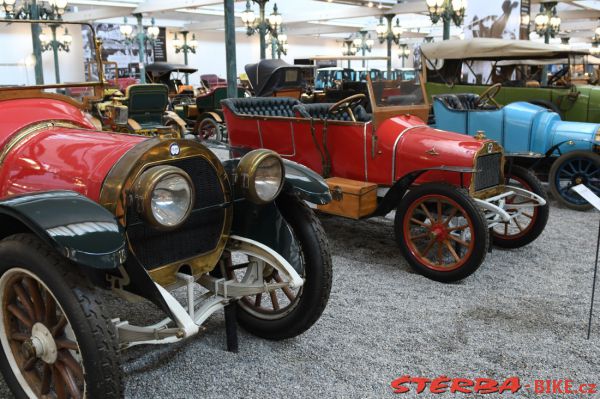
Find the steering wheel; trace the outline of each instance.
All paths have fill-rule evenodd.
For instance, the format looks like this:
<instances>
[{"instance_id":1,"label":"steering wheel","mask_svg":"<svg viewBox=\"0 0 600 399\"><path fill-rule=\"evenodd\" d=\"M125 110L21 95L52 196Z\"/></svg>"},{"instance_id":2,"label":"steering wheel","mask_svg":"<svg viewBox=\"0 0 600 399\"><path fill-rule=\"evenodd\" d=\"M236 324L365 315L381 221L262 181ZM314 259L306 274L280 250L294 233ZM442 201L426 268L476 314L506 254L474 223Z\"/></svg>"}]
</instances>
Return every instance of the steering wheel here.
<instances>
[{"instance_id":1,"label":"steering wheel","mask_svg":"<svg viewBox=\"0 0 600 399\"><path fill-rule=\"evenodd\" d=\"M476 108L487 105L491 101L496 107L501 108L501 105L495 100L495 96L498 94L502 87L502 83L496 83L485 90L480 96L475 105Z\"/></svg>"},{"instance_id":2,"label":"steering wheel","mask_svg":"<svg viewBox=\"0 0 600 399\"><path fill-rule=\"evenodd\" d=\"M356 119L353 110L356 106L360 105L366 100L366 96L363 94L356 94L341 100L330 106L328 110L328 114L333 115L337 115L343 112L347 112L353 122L356 122Z\"/></svg>"},{"instance_id":3,"label":"steering wheel","mask_svg":"<svg viewBox=\"0 0 600 399\"><path fill-rule=\"evenodd\" d=\"M564 67L560 70L551 76L549 80L548 79L548 84L549 86L555 83L563 77L569 72L570 66L565 66L567 67Z\"/></svg>"}]
</instances>

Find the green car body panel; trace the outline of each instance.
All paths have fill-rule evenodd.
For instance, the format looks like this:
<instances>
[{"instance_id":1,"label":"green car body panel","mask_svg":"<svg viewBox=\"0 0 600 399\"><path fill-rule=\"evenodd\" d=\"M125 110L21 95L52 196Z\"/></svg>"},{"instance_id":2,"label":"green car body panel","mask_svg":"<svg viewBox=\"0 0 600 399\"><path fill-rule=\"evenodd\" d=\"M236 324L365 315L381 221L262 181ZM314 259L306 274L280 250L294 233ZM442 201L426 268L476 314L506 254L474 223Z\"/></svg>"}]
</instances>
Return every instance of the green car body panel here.
<instances>
[{"instance_id":1,"label":"green car body panel","mask_svg":"<svg viewBox=\"0 0 600 399\"><path fill-rule=\"evenodd\" d=\"M115 270L124 262L126 243L123 229L112 214L107 210L93 201L77 193L70 191L49 191L13 197L0 201L0 220L2 227L1 232L4 237L17 233L29 232L34 234L54 248L61 254L75 263L95 269Z\"/></svg>"},{"instance_id":2,"label":"green car body panel","mask_svg":"<svg viewBox=\"0 0 600 399\"><path fill-rule=\"evenodd\" d=\"M563 120L585 122L600 123L600 87L588 85L580 85L576 86L560 88L558 87L538 88L516 87L503 87L496 96L495 100L502 105L520 101L528 101L540 100L553 103L561 112L561 116ZM432 96L443 94L470 93L480 94L490 87L486 85L472 85L456 84L451 86L441 83L427 82L425 85L430 102L432 102Z\"/></svg>"}]
</instances>

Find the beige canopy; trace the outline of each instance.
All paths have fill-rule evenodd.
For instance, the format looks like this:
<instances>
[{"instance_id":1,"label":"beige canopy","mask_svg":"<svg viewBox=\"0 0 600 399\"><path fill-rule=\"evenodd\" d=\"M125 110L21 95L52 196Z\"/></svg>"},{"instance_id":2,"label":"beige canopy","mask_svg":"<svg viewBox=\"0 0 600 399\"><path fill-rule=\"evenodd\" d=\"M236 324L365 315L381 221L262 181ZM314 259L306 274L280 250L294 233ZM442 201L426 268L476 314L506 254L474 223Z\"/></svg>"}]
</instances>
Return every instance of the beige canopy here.
<instances>
[{"instance_id":1,"label":"beige canopy","mask_svg":"<svg viewBox=\"0 0 600 399\"><path fill-rule=\"evenodd\" d=\"M585 54L588 52L568 50L559 45L553 45L521 40L509 40L489 38L475 38L467 40L449 40L431 43L426 43L421 46L421 52L428 59L453 59L486 60L525 59L548 58L564 58L574 54Z\"/></svg>"},{"instance_id":2,"label":"beige canopy","mask_svg":"<svg viewBox=\"0 0 600 399\"><path fill-rule=\"evenodd\" d=\"M368 61L375 60L388 60L390 57L380 56L342 56L334 55L330 56L322 55L314 56L309 59L317 61L332 60L351 60L349 61L360 60Z\"/></svg>"},{"instance_id":3,"label":"beige canopy","mask_svg":"<svg viewBox=\"0 0 600 399\"><path fill-rule=\"evenodd\" d=\"M585 55L577 54L576 57L570 59L566 58L549 59L537 60L532 59L522 60L505 60L499 61L494 65L499 66L522 65L534 66L541 65L549 65L572 64L579 64L600 65L600 58L596 57L592 55Z\"/></svg>"}]
</instances>

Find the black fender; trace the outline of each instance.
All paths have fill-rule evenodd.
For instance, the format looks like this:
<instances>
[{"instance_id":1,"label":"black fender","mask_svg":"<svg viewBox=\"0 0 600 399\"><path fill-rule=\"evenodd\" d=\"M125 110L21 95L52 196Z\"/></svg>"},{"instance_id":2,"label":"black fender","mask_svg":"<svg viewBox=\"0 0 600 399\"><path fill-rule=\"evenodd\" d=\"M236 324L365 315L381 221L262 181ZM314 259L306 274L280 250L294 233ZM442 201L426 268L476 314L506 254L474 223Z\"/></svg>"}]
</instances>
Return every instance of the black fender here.
<instances>
[{"instance_id":1,"label":"black fender","mask_svg":"<svg viewBox=\"0 0 600 399\"><path fill-rule=\"evenodd\" d=\"M570 145L575 142L581 142L592 143L594 142L590 140L574 139L569 139L556 144L549 149L548 149L544 155L545 158L549 158L554 152L558 150L558 155L561 156L563 155L561 151L560 152L560 147L566 144Z\"/></svg>"},{"instance_id":2,"label":"black fender","mask_svg":"<svg viewBox=\"0 0 600 399\"><path fill-rule=\"evenodd\" d=\"M283 163L285 168L285 183L282 192L290 194L296 194L302 199L311 203L321 205L329 203L332 199L327 183L321 176L305 166L289 160L283 159ZM223 164L229 176L231 182L235 182L235 175L237 166L240 160L239 158L223 161Z\"/></svg>"},{"instance_id":3,"label":"black fender","mask_svg":"<svg viewBox=\"0 0 600 399\"><path fill-rule=\"evenodd\" d=\"M285 200L285 196L289 194L283 193L275 201L264 205L257 205L245 200L237 200L234 204L234 218L231 231L231 234L242 236L259 242L274 250L290 263L300 274L302 266L300 255L300 248L291 228L282 215L277 205L278 201Z\"/></svg>"},{"instance_id":4,"label":"black fender","mask_svg":"<svg viewBox=\"0 0 600 399\"><path fill-rule=\"evenodd\" d=\"M285 184L283 190L289 193L294 193L304 200L319 205L323 205L331 202L332 198L329 188L326 182L320 175L308 168L298 163L284 159L285 173Z\"/></svg>"},{"instance_id":5,"label":"black fender","mask_svg":"<svg viewBox=\"0 0 600 399\"><path fill-rule=\"evenodd\" d=\"M71 191L49 191L11 197L0 201L0 239L16 233L31 232L53 248L60 254L77 264L94 269L109 271L116 270L126 260L126 240L123 229L114 216L102 206L82 195Z\"/></svg>"},{"instance_id":6,"label":"black fender","mask_svg":"<svg viewBox=\"0 0 600 399\"><path fill-rule=\"evenodd\" d=\"M395 208L416 179L426 172L434 170L440 170L463 174L471 174L475 171L471 168L453 167L447 167L444 166L440 167L436 167L416 170L405 175L396 181L383 198L379 202L376 210L371 216L384 216L390 212Z\"/></svg>"}]
</instances>

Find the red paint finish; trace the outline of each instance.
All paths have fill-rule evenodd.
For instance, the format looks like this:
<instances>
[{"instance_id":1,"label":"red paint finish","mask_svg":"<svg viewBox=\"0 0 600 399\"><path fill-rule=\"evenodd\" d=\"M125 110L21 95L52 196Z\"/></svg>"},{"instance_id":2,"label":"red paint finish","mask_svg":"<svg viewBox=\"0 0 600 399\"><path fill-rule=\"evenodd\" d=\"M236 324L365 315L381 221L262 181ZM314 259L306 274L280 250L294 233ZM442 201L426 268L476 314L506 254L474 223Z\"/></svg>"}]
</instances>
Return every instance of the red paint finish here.
<instances>
[{"instance_id":1,"label":"red paint finish","mask_svg":"<svg viewBox=\"0 0 600 399\"><path fill-rule=\"evenodd\" d=\"M323 175L323 159L331 159L331 176L371 182L384 186L390 186L396 181L412 171L443 166L473 168L475 155L489 140L477 140L469 136L432 129L416 116L406 115L390 118L380 125L375 133L372 123L349 123L330 121L326 124L319 120L312 121L312 129L310 119L259 117L240 117L224 106L224 115L227 126L230 143L234 146L271 149L279 153L284 157L304 165ZM429 181L445 181L457 185L461 183L460 174L452 172L432 171L422 175L417 182L422 183ZM464 174L462 183L466 186L470 185L471 174ZM373 140L375 134L377 141Z\"/></svg>"},{"instance_id":2,"label":"red paint finish","mask_svg":"<svg viewBox=\"0 0 600 399\"><path fill-rule=\"evenodd\" d=\"M13 134L27 126L38 122L54 120L70 121L77 125L85 128L94 129L94 126L86 118L82 110L68 103L54 99L40 98L32 99L17 99L0 101L0 148L3 147Z\"/></svg>"},{"instance_id":3,"label":"red paint finish","mask_svg":"<svg viewBox=\"0 0 600 399\"><path fill-rule=\"evenodd\" d=\"M98 201L104 179L114 164L130 149L145 138L140 137L80 129L51 128L33 134L11 150L4 160L0 170L0 198L12 195L51 190L73 190L93 200Z\"/></svg>"}]
</instances>

